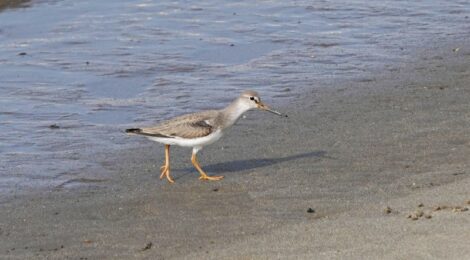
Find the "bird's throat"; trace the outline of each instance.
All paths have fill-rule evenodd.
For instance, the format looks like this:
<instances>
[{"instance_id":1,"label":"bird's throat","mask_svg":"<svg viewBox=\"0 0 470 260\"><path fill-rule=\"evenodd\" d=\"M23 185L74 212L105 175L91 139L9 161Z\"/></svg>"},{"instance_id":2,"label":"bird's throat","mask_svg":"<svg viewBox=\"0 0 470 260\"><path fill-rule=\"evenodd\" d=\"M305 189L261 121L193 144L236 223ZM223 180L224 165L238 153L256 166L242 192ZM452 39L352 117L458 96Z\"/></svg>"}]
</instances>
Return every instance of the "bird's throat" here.
<instances>
[{"instance_id":1,"label":"bird's throat","mask_svg":"<svg viewBox=\"0 0 470 260\"><path fill-rule=\"evenodd\" d=\"M241 116L247 111L251 109L250 107L245 105L246 104L242 102L238 99L234 100L231 104L221 111L221 113L220 117L223 122L222 121L223 128L226 128L231 126L236 123Z\"/></svg>"}]
</instances>

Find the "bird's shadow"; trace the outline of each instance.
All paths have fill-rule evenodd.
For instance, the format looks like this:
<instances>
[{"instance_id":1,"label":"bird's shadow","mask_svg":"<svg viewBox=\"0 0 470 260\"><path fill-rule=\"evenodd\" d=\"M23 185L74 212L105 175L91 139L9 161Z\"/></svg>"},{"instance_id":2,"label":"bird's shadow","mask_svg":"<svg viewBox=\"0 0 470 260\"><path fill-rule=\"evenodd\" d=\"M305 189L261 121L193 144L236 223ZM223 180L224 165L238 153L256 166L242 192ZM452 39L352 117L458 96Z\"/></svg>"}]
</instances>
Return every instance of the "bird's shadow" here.
<instances>
[{"instance_id":1,"label":"bird's shadow","mask_svg":"<svg viewBox=\"0 0 470 260\"><path fill-rule=\"evenodd\" d=\"M218 163L206 165L202 165L203 169L207 172L235 172L260 168L289 161L294 160L305 158L312 158L310 157L322 158L335 159L329 156L328 156L326 151L321 150L319 151L312 151L304 153L297 154L284 157L269 158L251 159L238 160ZM194 170L194 168L187 168L183 171L190 171Z\"/></svg>"}]
</instances>

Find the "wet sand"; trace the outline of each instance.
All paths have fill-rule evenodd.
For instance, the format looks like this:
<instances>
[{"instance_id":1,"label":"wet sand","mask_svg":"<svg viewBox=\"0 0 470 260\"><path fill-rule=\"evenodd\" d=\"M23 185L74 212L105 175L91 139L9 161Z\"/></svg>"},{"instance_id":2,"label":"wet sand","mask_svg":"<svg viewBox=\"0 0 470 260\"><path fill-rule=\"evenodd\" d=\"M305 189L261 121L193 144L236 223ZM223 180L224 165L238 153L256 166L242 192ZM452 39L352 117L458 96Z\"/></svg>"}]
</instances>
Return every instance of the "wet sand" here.
<instances>
[{"instance_id":1,"label":"wet sand","mask_svg":"<svg viewBox=\"0 0 470 260\"><path fill-rule=\"evenodd\" d=\"M248 113L222 140L202 151L200 161L209 174L226 175L221 182L200 182L189 161L190 151L179 147L172 150L174 185L159 180L159 166L163 159L163 147L136 137L121 136L142 145L134 149L97 155L110 175L105 181L69 189L58 189L33 195L20 195L0 203L0 259L223 259L411 259L463 259L469 255L470 227L470 188L470 169L468 165L470 117L468 102L470 98L470 46L458 42L424 49L415 60L391 67L379 75L358 75L356 80L331 80L305 94L304 98L279 109L289 114L289 118L280 118L259 112Z\"/></svg>"},{"instance_id":2,"label":"wet sand","mask_svg":"<svg viewBox=\"0 0 470 260\"><path fill-rule=\"evenodd\" d=\"M443 4L440 0L403 2L394 0L374 1L347 0L333 1L265 1L261 4L253 1L208 0L186 3L169 0L154 1L112 0L91 1L53 0L0 0L0 203L4 195L19 194L33 190L49 189L66 182L66 187L75 186L82 181L67 182L72 179L85 179L96 174L107 175L93 160L94 154L137 146L135 139L123 138L120 130L140 124L145 125L190 111L218 108L233 99L226 93L233 92L237 93L247 88L255 88L263 94L263 100L278 106L301 97L305 90L322 87L322 81L360 76L373 71L380 73L394 64L405 61L414 55L414 50L426 43L451 39L468 39L469 25L470 1L452 0ZM339 81L335 87L344 85Z\"/></svg>"}]
</instances>

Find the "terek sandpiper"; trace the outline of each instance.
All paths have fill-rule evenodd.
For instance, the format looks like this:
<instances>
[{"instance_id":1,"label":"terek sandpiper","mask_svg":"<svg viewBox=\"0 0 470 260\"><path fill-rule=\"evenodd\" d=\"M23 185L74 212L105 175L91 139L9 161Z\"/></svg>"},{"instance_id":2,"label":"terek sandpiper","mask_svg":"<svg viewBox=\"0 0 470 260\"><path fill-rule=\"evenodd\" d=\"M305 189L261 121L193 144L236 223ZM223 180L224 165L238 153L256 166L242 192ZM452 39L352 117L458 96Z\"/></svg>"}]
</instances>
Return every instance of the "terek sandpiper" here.
<instances>
[{"instance_id":1,"label":"terek sandpiper","mask_svg":"<svg viewBox=\"0 0 470 260\"><path fill-rule=\"evenodd\" d=\"M136 128L126 129L125 132L135 134L142 135L153 141L165 144L165 162L161 169L160 180L165 176L170 183L174 182L170 175L170 145L176 145L186 147L192 147L192 153L191 162L201 175L199 179L204 180L220 180L224 176L208 176L202 169L197 160L196 154L205 146L213 143L221 138L225 130L235 124L238 119L247 111L256 108L270 112L280 116L286 116L269 108L266 104L262 103L258 93L254 91L246 90L243 93L224 109L218 110L211 110L195 113L183 115L163 122L155 126L143 128Z\"/></svg>"}]
</instances>

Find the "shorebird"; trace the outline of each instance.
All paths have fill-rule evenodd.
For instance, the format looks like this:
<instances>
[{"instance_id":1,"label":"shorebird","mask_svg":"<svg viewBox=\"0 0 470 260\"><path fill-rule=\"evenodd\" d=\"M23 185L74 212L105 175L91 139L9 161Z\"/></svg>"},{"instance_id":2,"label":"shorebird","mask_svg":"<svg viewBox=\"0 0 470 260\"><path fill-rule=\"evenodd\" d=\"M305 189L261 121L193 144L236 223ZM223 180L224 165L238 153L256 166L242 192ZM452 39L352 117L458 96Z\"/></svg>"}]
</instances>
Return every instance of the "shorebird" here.
<instances>
[{"instance_id":1,"label":"shorebird","mask_svg":"<svg viewBox=\"0 0 470 260\"><path fill-rule=\"evenodd\" d=\"M211 110L188 114L176 117L163 122L155 126L142 128L132 128L124 130L126 133L135 134L144 136L153 141L161 143L165 145L165 164L160 168L161 172L160 179L164 177L171 183L175 181L171 178L170 171L170 145L176 145L186 147L192 147L192 151L191 162L200 174L199 180L210 180L212 181L221 180L224 176L208 176L201 167L197 159L197 153L205 146L213 143L220 139L223 135L225 130L235 124L240 117L247 111L253 109L258 109L270 112L280 116L286 116L270 108L262 102L257 92L249 90L246 90L237 98L233 102L223 109L217 110Z\"/></svg>"}]
</instances>

